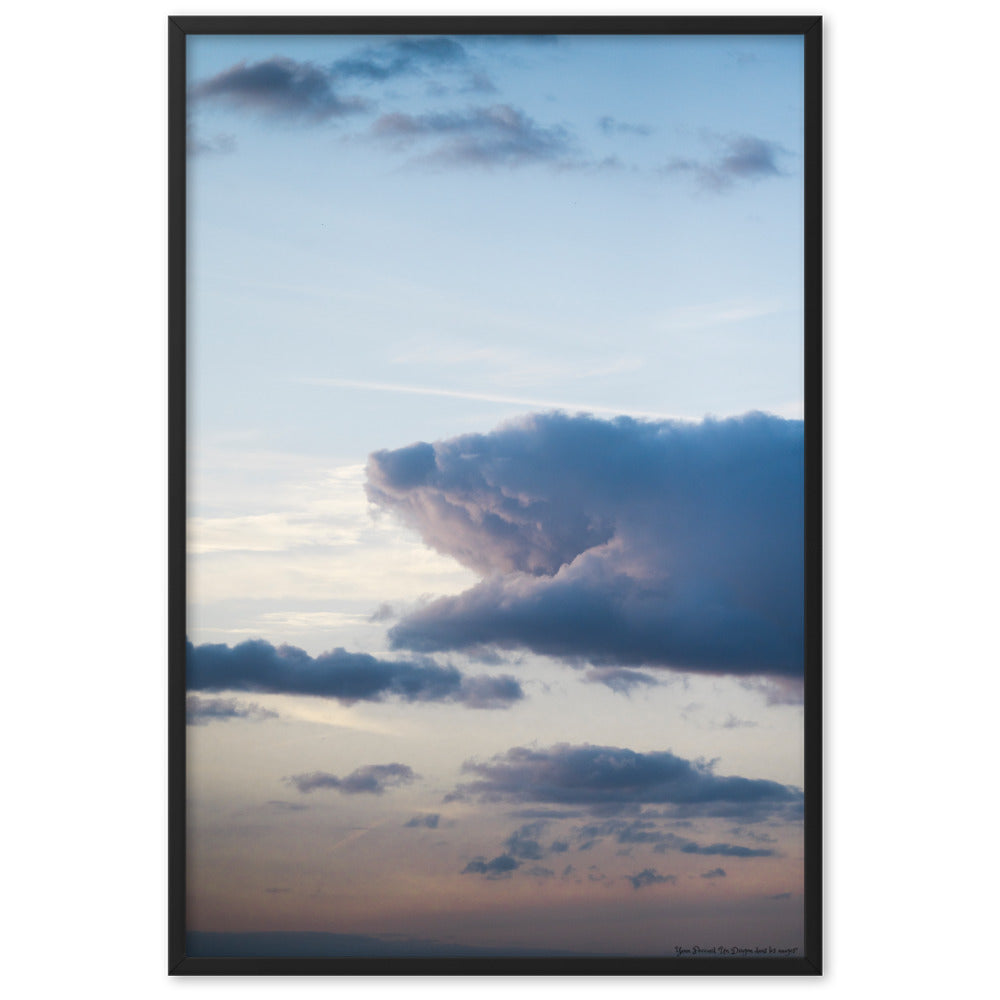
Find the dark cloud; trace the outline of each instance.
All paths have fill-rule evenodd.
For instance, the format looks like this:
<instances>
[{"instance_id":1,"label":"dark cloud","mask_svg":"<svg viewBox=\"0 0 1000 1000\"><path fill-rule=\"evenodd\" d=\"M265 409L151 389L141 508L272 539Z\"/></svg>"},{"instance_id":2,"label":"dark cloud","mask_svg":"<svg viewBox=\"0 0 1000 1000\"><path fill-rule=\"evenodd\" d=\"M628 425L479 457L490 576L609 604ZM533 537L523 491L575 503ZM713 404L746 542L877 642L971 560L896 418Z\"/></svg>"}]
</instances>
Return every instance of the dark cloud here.
<instances>
[{"instance_id":1,"label":"dark cloud","mask_svg":"<svg viewBox=\"0 0 1000 1000\"><path fill-rule=\"evenodd\" d=\"M722 877L726 877L727 873L720 867L719 867L703 873L702 873L700 877L706 879L712 879Z\"/></svg>"},{"instance_id":2,"label":"dark cloud","mask_svg":"<svg viewBox=\"0 0 1000 1000\"><path fill-rule=\"evenodd\" d=\"M541 845L537 839L547 825L547 821L540 821L522 826L519 830L513 832L504 842L504 847L507 854L520 859L529 860L540 860L548 853Z\"/></svg>"},{"instance_id":3,"label":"dark cloud","mask_svg":"<svg viewBox=\"0 0 1000 1000\"><path fill-rule=\"evenodd\" d=\"M767 898L771 900L783 900L791 898L792 894L791 892L776 893L778 894L769 895Z\"/></svg>"},{"instance_id":4,"label":"dark cloud","mask_svg":"<svg viewBox=\"0 0 1000 1000\"><path fill-rule=\"evenodd\" d=\"M652 130L649 126L624 122L616 119L611 116L602 116L597 123L598 127L605 135L628 134L632 134L642 136L647 136L651 134Z\"/></svg>"},{"instance_id":5,"label":"dark cloud","mask_svg":"<svg viewBox=\"0 0 1000 1000\"><path fill-rule=\"evenodd\" d=\"M333 91L330 75L324 70L310 63L300 63L287 58L275 56L269 59L254 63L242 62L192 86L188 94L193 102L210 101L219 103L240 111L254 113L274 119L286 119L317 123L365 110L369 104L357 97L341 97Z\"/></svg>"},{"instance_id":6,"label":"dark cloud","mask_svg":"<svg viewBox=\"0 0 1000 1000\"><path fill-rule=\"evenodd\" d=\"M369 623L378 623L390 620L396 617L396 612L391 604L383 602L378 607L368 618Z\"/></svg>"},{"instance_id":7,"label":"dark cloud","mask_svg":"<svg viewBox=\"0 0 1000 1000\"><path fill-rule=\"evenodd\" d=\"M508 855L500 855L488 861L482 856L475 858L467 864L461 874L476 873L484 875L487 879L495 879L509 877L511 872L520 867L521 862Z\"/></svg>"},{"instance_id":8,"label":"dark cloud","mask_svg":"<svg viewBox=\"0 0 1000 1000\"><path fill-rule=\"evenodd\" d=\"M621 668L590 669L584 676L585 682L602 684L616 693L629 694L632 688L639 686L657 685L658 681L650 675L638 671Z\"/></svg>"},{"instance_id":9,"label":"dark cloud","mask_svg":"<svg viewBox=\"0 0 1000 1000\"><path fill-rule=\"evenodd\" d=\"M802 804L801 790L767 780L715 775L710 764L685 759L668 752L639 753L625 748L561 744L545 749L517 747L484 761L467 761L462 770L475 779L459 785L457 791L465 797L487 802L535 802L617 808L646 804L667 804L687 810L694 816L784 814ZM605 834L589 826L583 835L600 836Z\"/></svg>"},{"instance_id":10,"label":"dark cloud","mask_svg":"<svg viewBox=\"0 0 1000 1000\"><path fill-rule=\"evenodd\" d=\"M523 112L509 105L494 105L457 112L444 112L413 115L398 112L382 115L372 125L372 136L403 148L417 145L426 150L419 158L422 162L443 165L485 167L499 166L512 167L539 162L555 162L567 156L573 148L568 131L558 126L542 127Z\"/></svg>"},{"instance_id":11,"label":"dark cloud","mask_svg":"<svg viewBox=\"0 0 1000 1000\"><path fill-rule=\"evenodd\" d=\"M403 825L406 827L412 828L417 827L423 827L431 829L437 829L440 819L440 814L423 814L412 818Z\"/></svg>"},{"instance_id":12,"label":"dark cloud","mask_svg":"<svg viewBox=\"0 0 1000 1000\"><path fill-rule=\"evenodd\" d=\"M691 174L702 188L715 191L724 191L740 180L753 180L784 175L777 162L779 156L787 154L787 150L779 144L748 135L723 137L710 137L710 141L717 149L712 159L702 160L686 158L675 158L663 167L661 172L667 174Z\"/></svg>"},{"instance_id":13,"label":"dark cloud","mask_svg":"<svg viewBox=\"0 0 1000 1000\"><path fill-rule=\"evenodd\" d=\"M661 853L671 849L677 849L684 853L712 856L722 856L738 858L750 858L774 856L776 852L772 849L758 848L750 848L740 845L735 845L727 843L718 843L707 845L702 845L668 834L664 840L654 846L654 851Z\"/></svg>"},{"instance_id":14,"label":"dark cloud","mask_svg":"<svg viewBox=\"0 0 1000 1000\"><path fill-rule=\"evenodd\" d=\"M345 794L371 794L380 795L388 788L411 783L419 777L409 766L397 762L384 765L364 765L342 778L332 774L320 771L292 776L286 780L304 794L320 789L333 789Z\"/></svg>"},{"instance_id":15,"label":"dark cloud","mask_svg":"<svg viewBox=\"0 0 1000 1000\"><path fill-rule=\"evenodd\" d=\"M802 676L804 640L803 607L803 423L760 414L698 423L652 422L550 413L530 416L494 431L372 454L368 466L368 498L418 530L426 543L482 574L485 579L463 594L434 600L401 620L389 633L393 646L424 652L482 647L518 648L610 668L642 666L742 675Z\"/></svg>"},{"instance_id":16,"label":"dark cloud","mask_svg":"<svg viewBox=\"0 0 1000 1000\"><path fill-rule=\"evenodd\" d=\"M664 883L676 883L676 877L672 875L660 875L656 869L648 868L634 875L627 877L636 890L650 885Z\"/></svg>"},{"instance_id":17,"label":"dark cloud","mask_svg":"<svg viewBox=\"0 0 1000 1000\"><path fill-rule=\"evenodd\" d=\"M354 79L372 82L381 82L401 76L422 74L428 68L436 69L465 64L469 58L462 45L453 39L442 37L413 37L396 39L379 46L370 47L355 55L338 60L331 65L330 72L335 79Z\"/></svg>"},{"instance_id":18,"label":"dark cloud","mask_svg":"<svg viewBox=\"0 0 1000 1000\"><path fill-rule=\"evenodd\" d=\"M202 698L193 694L188 694L186 700L186 720L188 725L204 725L214 721L227 721L233 719L246 719L256 721L278 717L278 713L261 707L254 703L242 703L235 699L215 698Z\"/></svg>"},{"instance_id":19,"label":"dark cloud","mask_svg":"<svg viewBox=\"0 0 1000 1000\"><path fill-rule=\"evenodd\" d=\"M347 704L361 700L378 701L390 696L410 702L446 701L463 703L470 708L504 708L523 697L523 692L515 679L509 676L465 676L452 666L444 667L427 660L409 661L380 660L368 654L348 652L340 648L312 657L297 647L286 645L276 647L263 640L249 640L234 647L219 644L187 645L187 687L192 690L239 690L308 695L333 698Z\"/></svg>"}]
</instances>

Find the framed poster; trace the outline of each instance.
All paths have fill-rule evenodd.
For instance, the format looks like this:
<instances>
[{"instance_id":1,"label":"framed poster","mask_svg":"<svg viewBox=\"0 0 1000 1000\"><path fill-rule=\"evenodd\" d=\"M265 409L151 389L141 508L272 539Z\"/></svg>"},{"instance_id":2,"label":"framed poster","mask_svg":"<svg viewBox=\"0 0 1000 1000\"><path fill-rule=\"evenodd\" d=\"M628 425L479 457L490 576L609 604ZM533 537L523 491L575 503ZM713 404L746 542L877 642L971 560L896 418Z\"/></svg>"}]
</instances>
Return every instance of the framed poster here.
<instances>
[{"instance_id":1,"label":"framed poster","mask_svg":"<svg viewBox=\"0 0 1000 1000\"><path fill-rule=\"evenodd\" d=\"M821 705L820 30L819 18L275 18L181 17L170 20L171 973L816 974L820 972Z\"/></svg>"}]
</instances>

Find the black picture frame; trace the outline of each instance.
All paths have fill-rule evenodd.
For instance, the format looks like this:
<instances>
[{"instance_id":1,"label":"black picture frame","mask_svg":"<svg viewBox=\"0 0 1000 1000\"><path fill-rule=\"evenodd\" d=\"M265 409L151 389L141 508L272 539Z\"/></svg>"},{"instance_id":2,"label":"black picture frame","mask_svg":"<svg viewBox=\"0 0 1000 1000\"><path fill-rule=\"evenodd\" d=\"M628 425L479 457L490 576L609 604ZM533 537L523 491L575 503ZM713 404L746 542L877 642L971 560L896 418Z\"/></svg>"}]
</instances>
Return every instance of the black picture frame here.
<instances>
[{"instance_id":1,"label":"black picture frame","mask_svg":"<svg viewBox=\"0 0 1000 1000\"><path fill-rule=\"evenodd\" d=\"M169 18L169 167L168 321L169 325L168 502L169 532L169 730L169 879L168 970L171 975L818 975L822 974L822 406L822 18L814 16L667 16L661 17L467 16L178 16ZM581 35L798 35L804 39L804 228L805 571L805 946L802 954L787 958L699 957L559 958L343 958L191 957L186 949L186 749L185 728L187 439L186 434L186 40L190 35L540 34Z\"/></svg>"}]
</instances>

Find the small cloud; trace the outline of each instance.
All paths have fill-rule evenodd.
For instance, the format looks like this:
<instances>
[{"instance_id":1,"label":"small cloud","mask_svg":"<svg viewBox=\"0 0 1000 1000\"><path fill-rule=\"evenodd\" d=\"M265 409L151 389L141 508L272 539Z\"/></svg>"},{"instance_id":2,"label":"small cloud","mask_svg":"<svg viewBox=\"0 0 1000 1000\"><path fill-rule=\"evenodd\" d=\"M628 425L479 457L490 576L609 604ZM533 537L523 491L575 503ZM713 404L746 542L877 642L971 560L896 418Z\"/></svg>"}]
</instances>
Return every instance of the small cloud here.
<instances>
[{"instance_id":1,"label":"small cloud","mask_svg":"<svg viewBox=\"0 0 1000 1000\"><path fill-rule=\"evenodd\" d=\"M343 778L329 773L320 771L292 776L286 780L303 793L308 793L318 789L334 789L344 794L358 794L362 793L380 795L388 788L411 783L419 777L409 766L397 762L385 765L367 765L359 768Z\"/></svg>"},{"instance_id":2,"label":"small cloud","mask_svg":"<svg viewBox=\"0 0 1000 1000\"><path fill-rule=\"evenodd\" d=\"M415 816L405 823L404 827L412 828L419 827L423 827L431 829L437 829L439 824L440 818L440 814L426 814Z\"/></svg>"},{"instance_id":3,"label":"small cloud","mask_svg":"<svg viewBox=\"0 0 1000 1000\"><path fill-rule=\"evenodd\" d=\"M488 861L482 856L475 858L469 862L461 874L474 873L481 874L490 879L495 879L509 877L511 872L520 867L521 862L508 855L501 855Z\"/></svg>"},{"instance_id":4,"label":"small cloud","mask_svg":"<svg viewBox=\"0 0 1000 1000\"><path fill-rule=\"evenodd\" d=\"M758 723L750 720L741 719L730 713L726 720L722 725L722 728L730 729L741 728L750 728L757 727Z\"/></svg>"},{"instance_id":5,"label":"small cloud","mask_svg":"<svg viewBox=\"0 0 1000 1000\"><path fill-rule=\"evenodd\" d=\"M706 872L702 873L700 877L706 879L712 879L722 877L726 877L726 871L720 867Z\"/></svg>"},{"instance_id":6,"label":"small cloud","mask_svg":"<svg viewBox=\"0 0 1000 1000\"><path fill-rule=\"evenodd\" d=\"M638 873L627 878L636 890L653 884L672 883L676 883L676 877L672 875L660 875L655 868L648 868Z\"/></svg>"},{"instance_id":7,"label":"small cloud","mask_svg":"<svg viewBox=\"0 0 1000 1000\"><path fill-rule=\"evenodd\" d=\"M369 104L357 97L342 98L333 91L329 74L313 64L277 56L255 63L242 62L192 86L188 92L192 102L210 101L224 105L234 110L253 113L272 119L297 120L316 123L365 110Z\"/></svg>"},{"instance_id":8,"label":"small cloud","mask_svg":"<svg viewBox=\"0 0 1000 1000\"><path fill-rule=\"evenodd\" d=\"M641 686L653 686L659 683L657 679L643 672L624 668L599 668L588 670L584 677L585 683L596 683L604 685L614 692L629 695L633 687Z\"/></svg>"},{"instance_id":9,"label":"small cloud","mask_svg":"<svg viewBox=\"0 0 1000 1000\"><path fill-rule=\"evenodd\" d=\"M396 617L396 612L391 604L383 602L378 607L369 617L368 620L371 623L378 623L390 620Z\"/></svg>"},{"instance_id":10,"label":"small cloud","mask_svg":"<svg viewBox=\"0 0 1000 1000\"><path fill-rule=\"evenodd\" d=\"M463 112L442 112L414 115L396 112L380 116L372 126L371 137L399 148L421 145L429 150L419 158L423 163L451 166L478 167L515 167L538 162L555 162L570 154L572 147L569 133L560 126L541 126L523 112L509 105L495 105L488 107L471 108Z\"/></svg>"},{"instance_id":11,"label":"small cloud","mask_svg":"<svg viewBox=\"0 0 1000 1000\"><path fill-rule=\"evenodd\" d=\"M391 79L411 75L421 75L428 69L436 69L465 64L468 59L464 46L453 39L442 37L418 37L395 39L381 45L368 47L357 54L337 60L329 67L333 79L353 79L368 82L384 82Z\"/></svg>"},{"instance_id":12,"label":"small cloud","mask_svg":"<svg viewBox=\"0 0 1000 1000\"><path fill-rule=\"evenodd\" d=\"M666 175L682 173L691 174L702 189L718 192L727 191L735 182L783 176L783 172L778 165L778 157L788 155L789 151L779 144L750 135L740 135L727 137L709 136L708 140L716 147L716 154L710 159L673 158L659 171Z\"/></svg>"},{"instance_id":13,"label":"small cloud","mask_svg":"<svg viewBox=\"0 0 1000 1000\"><path fill-rule=\"evenodd\" d=\"M638 124L634 124L618 120L611 116L604 116L599 118L597 123L598 127L605 135L628 134L643 136L647 136L651 134L652 130L649 126Z\"/></svg>"},{"instance_id":14,"label":"small cloud","mask_svg":"<svg viewBox=\"0 0 1000 1000\"><path fill-rule=\"evenodd\" d=\"M270 800L265 804L272 810L278 812L295 812L308 810L309 806L302 804L279 800Z\"/></svg>"},{"instance_id":15,"label":"small cloud","mask_svg":"<svg viewBox=\"0 0 1000 1000\"><path fill-rule=\"evenodd\" d=\"M783 900L788 899L792 897L792 892L782 892L765 897L771 900Z\"/></svg>"},{"instance_id":16,"label":"small cloud","mask_svg":"<svg viewBox=\"0 0 1000 1000\"><path fill-rule=\"evenodd\" d=\"M228 721L234 719L258 721L280 717L276 712L263 708L255 703L244 703L232 698L204 698L189 693L186 697L186 720L188 725L205 725L214 721Z\"/></svg>"}]
</instances>

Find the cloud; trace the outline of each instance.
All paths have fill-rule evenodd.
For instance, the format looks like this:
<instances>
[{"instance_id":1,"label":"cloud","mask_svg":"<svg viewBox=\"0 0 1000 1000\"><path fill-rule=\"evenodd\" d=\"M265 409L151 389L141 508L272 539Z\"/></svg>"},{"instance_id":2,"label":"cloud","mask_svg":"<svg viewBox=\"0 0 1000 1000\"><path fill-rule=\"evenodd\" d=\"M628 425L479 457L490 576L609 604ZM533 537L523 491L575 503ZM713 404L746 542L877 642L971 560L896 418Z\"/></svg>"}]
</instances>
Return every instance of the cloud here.
<instances>
[{"instance_id":1,"label":"cloud","mask_svg":"<svg viewBox=\"0 0 1000 1000\"><path fill-rule=\"evenodd\" d=\"M213 698L202 698L193 694L188 694L186 700L186 720L188 725L204 725L214 721L227 721L231 719L246 719L256 721L278 717L278 713L261 707L254 703L242 703L235 699Z\"/></svg>"},{"instance_id":2,"label":"cloud","mask_svg":"<svg viewBox=\"0 0 1000 1000\"><path fill-rule=\"evenodd\" d=\"M584 677L585 682L603 684L616 693L622 693L628 695L633 687L655 685L659 683L657 679L648 674L623 668L605 668L603 669L594 669L587 672Z\"/></svg>"},{"instance_id":3,"label":"cloud","mask_svg":"<svg viewBox=\"0 0 1000 1000\"><path fill-rule=\"evenodd\" d=\"M664 840L654 846L654 851L662 853L670 849L677 849L684 853L712 856L722 856L740 858L773 857L776 853L773 849L759 848L750 848L740 845L735 845L727 843L718 843L707 845L702 845L668 834Z\"/></svg>"},{"instance_id":4,"label":"cloud","mask_svg":"<svg viewBox=\"0 0 1000 1000\"><path fill-rule=\"evenodd\" d=\"M452 39L443 37L412 37L392 40L382 45L368 48L356 55L338 60L331 65L330 72L335 79L356 79L373 82L382 82L396 77L422 74L426 68L439 68L465 64L469 60L463 45Z\"/></svg>"},{"instance_id":5,"label":"cloud","mask_svg":"<svg viewBox=\"0 0 1000 1000\"><path fill-rule=\"evenodd\" d=\"M536 838L541 834L547 825L547 821L539 821L534 823L524 825L509 836L503 845L508 855L525 860L541 860L547 853Z\"/></svg>"},{"instance_id":6,"label":"cloud","mask_svg":"<svg viewBox=\"0 0 1000 1000\"><path fill-rule=\"evenodd\" d=\"M783 900L791 898L792 894L791 892L783 892L775 894L765 897L771 900Z\"/></svg>"},{"instance_id":7,"label":"cloud","mask_svg":"<svg viewBox=\"0 0 1000 1000\"><path fill-rule=\"evenodd\" d=\"M712 879L722 877L726 877L726 871L720 867L719 867L703 873L702 873L700 877L706 879Z\"/></svg>"},{"instance_id":8,"label":"cloud","mask_svg":"<svg viewBox=\"0 0 1000 1000\"><path fill-rule=\"evenodd\" d=\"M405 823L404 827L412 828L419 827L423 827L431 829L437 829L440 819L440 814L426 814L415 816Z\"/></svg>"},{"instance_id":9,"label":"cloud","mask_svg":"<svg viewBox=\"0 0 1000 1000\"><path fill-rule=\"evenodd\" d=\"M648 868L634 875L627 877L636 890L650 885L662 883L676 883L676 877L672 875L668 875L664 876L659 874L656 869Z\"/></svg>"},{"instance_id":10,"label":"cloud","mask_svg":"<svg viewBox=\"0 0 1000 1000\"><path fill-rule=\"evenodd\" d=\"M644 666L721 674L802 677L804 650L803 577L803 423L760 414L698 423L638 421L624 416L606 422L587 415L548 413L529 416L491 432L373 453L367 466L369 500L417 530L428 545L482 574L482 581L464 593L434 600L403 618L389 632L392 647L424 652L465 649L490 644L614 668Z\"/></svg>"},{"instance_id":11,"label":"cloud","mask_svg":"<svg viewBox=\"0 0 1000 1000\"><path fill-rule=\"evenodd\" d=\"M464 797L486 802L549 803L560 805L584 805L592 810L647 804L666 804L677 806L694 816L783 814L802 803L802 793L798 789L767 780L715 775L710 764L686 760L667 751L640 753L625 748L560 744L546 749L515 747L486 761L467 761L461 770L475 779L459 785L456 791ZM590 836L604 835L600 831L585 829ZM720 850L700 850L696 853L725 853Z\"/></svg>"},{"instance_id":12,"label":"cloud","mask_svg":"<svg viewBox=\"0 0 1000 1000\"><path fill-rule=\"evenodd\" d=\"M422 143L429 150L419 158L424 163L457 166L490 167L497 166L514 167L537 162L555 162L568 155L573 148L568 131L558 126L542 127L523 112L509 105L494 105L490 107L471 108L461 112L439 112L414 115L397 112L383 115L374 122L371 133L374 138L403 148Z\"/></svg>"},{"instance_id":13,"label":"cloud","mask_svg":"<svg viewBox=\"0 0 1000 1000\"><path fill-rule=\"evenodd\" d=\"M597 123L598 127L605 135L628 134L632 134L642 136L647 136L651 134L652 130L649 126L638 124L633 124L620 121L610 116L602 116Z\"/></svg>"},{"instance_id":14,"label":"cloud","mask_svg":"<svg viewBox=\"0 0 1000 1000\"><path fill-rule=\"evenodd\" d=\"M411 783L419 777L409 766L397 762L383 765L364 765L342 778L332 774L320 771L292 776L285 779L303 793L307 793L320 789L334 789L344 794L370 794L381 795L388 788Z\"/></svg>"},{"instance_id":15,"label":"cloud","mask_svg":"<svg viewBox=\"0 0 1000 1000\"><path fill-rule=\"evenodd\" d=\"M428 661L383 661L365 653L352 653L339 648L312 658L304 650L289 645L275 646L256 638L231 647L221 644L187 645L187 686L189 690L239 690L332 697L348 705L360 700L379 701L391 695L408 702L448 701L462 703L471 708L505 708L524 697L517 680L509 676L465 676L452 666L443 667Z\"/></svg>"},{"instance_id":16,"label":"cloud","mask_svg":"<svg viewBox=\"0 0 1000 1000\"><path fill-rule=\"evenodd\" d=\"M475 858L469 862L463 870L461 874L474 873L482 874L489 879L495 879L509 877L511 872L520 867L521 862L508 855L501 855L488 861L482 856Z\"/></svg>"},{"instance_id":17,"label":"cloud","mask_svg":"<svg viewBox=\"0 0 1000 1000\"><path fill-rule=\"evenodd\" d=\"M718 192L725 191L737 181L783 176L783 172L778 166L776 158L789 152L779 144L749 135L723 137L712 136L708 139L716 148L716 154L712 159L704 160L685 158L674 158L660 170L665 174L686 173L692 175L702 188Z\"/></svg>"},{"instance_id":18,"label":"cloud","mask_svg":"<svg viewBox=\"0 0 1000 1000\"><path fill-rule=\"evenodd\" d=\"M188 94L193 102L212 101L239 111L254 113L273 119L297 120L316 123L362 111L368 107L368 103L356 97L342 98L334 92L329 74L313 64L277 56L255 63L242 62L192 86Z\"/></svg>"}]
</instances>

